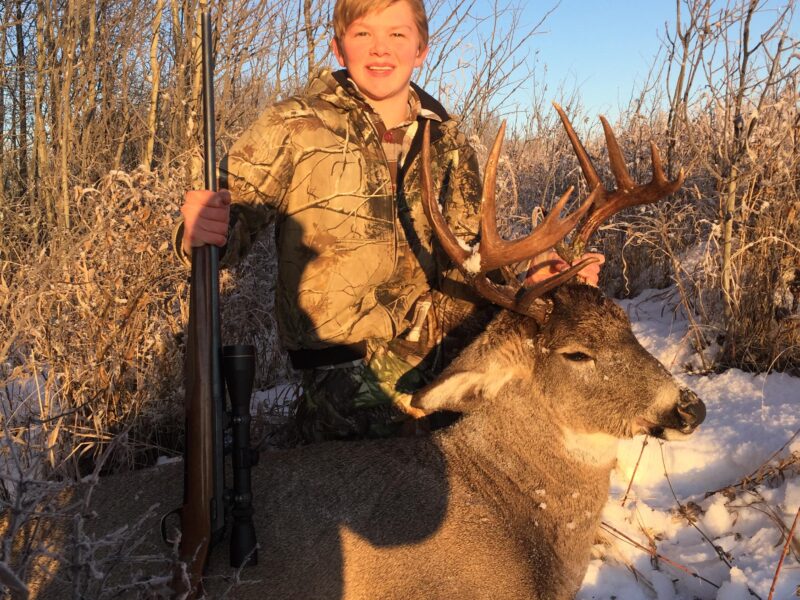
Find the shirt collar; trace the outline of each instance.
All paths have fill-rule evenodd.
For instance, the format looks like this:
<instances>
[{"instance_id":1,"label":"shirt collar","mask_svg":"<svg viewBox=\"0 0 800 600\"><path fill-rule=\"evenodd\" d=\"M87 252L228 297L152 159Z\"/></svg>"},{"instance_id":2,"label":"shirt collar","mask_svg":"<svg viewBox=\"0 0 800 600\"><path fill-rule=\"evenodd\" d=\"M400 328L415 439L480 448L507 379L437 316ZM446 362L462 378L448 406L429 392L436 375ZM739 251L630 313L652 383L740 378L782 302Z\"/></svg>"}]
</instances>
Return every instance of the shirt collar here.
<instances>
[{"instance_id":1,"label":"shirt collar","mask_svg":"<svg viewBox=\"0 0 800 600\"><path fill-rule=\"evenodd\" d=\"M407 120L397 126L402 127L407 126L412 123L419 117L439 122L442 122L442 118L436 113L423 107L419 95L413 87L409 85L408 116ZM348 75L347 80L351 88L350 92L356 98L361 101L369 112L375 114L375 112L367 100L365 95L361 91L355 81Z\"/></svg>"}]
</instances>

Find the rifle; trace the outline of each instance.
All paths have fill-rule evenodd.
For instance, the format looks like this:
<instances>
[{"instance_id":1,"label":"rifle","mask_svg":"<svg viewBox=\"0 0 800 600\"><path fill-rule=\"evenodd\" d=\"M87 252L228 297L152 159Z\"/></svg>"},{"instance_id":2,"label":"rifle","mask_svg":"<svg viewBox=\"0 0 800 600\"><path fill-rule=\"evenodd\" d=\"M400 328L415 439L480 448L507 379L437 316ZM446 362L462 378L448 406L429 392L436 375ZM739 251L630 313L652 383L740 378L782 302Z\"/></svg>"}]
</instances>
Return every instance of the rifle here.
<instances>
[{"instance_id":1,"label":"rifle","mask_svg":"<svg viewBox=\"0 0 800 600\"><path fill-rule=\"evenodd\" d=\"M222 540L231 513L234 519L231 538L230 559L233 567L257 564L257 546L252 518L250 468L257 462L257 455L250 447L250 400L255 369L255 347L242 345L221 347L221 329L219 313L219 250L216 246L206 245L192 249L190 301L186 366L184 485L184 502L179 510L181 531L179 558L188 566L189 590L183 573L175 573L172 586L176 596L187 592L190 598L203 594L201 581L211 547ZM209 13L202 11L203 110L204 115L205 189L217 191L214 112L212 29ZM225 454L232 454L233 489L225 488ZM223 378L227 385L232 409L230 414L226 411ZM162 519L162 536L166 539L166 526Z\"/></svg>"}]
</instances>

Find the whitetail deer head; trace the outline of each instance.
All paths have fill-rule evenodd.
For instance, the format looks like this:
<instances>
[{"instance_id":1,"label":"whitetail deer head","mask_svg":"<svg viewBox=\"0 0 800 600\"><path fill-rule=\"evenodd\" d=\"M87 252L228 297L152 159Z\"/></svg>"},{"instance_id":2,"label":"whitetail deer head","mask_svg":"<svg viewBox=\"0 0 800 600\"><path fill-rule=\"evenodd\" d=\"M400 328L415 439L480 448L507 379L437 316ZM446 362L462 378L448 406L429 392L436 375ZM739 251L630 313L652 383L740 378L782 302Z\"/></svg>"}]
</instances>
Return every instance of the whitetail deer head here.
<instances>
[{"instance_id":1,"label":"whitetail deer head","mask_svg":"<svg viewBox=\"0 0 800 600\"><path fill-rule=\"evenodd\" d=\"M592 193L570 215L559 217L573 189L564 193L548 216L525 238L507 242L498 235L495 211L495 182L505 125L500 128L485 169L479 246L468 248L452 234L435 202L429 170L427 130L422 145L422 202L430 224L447 254L480 295L524 318L502 315L437 381L416 396L413 405L427 411L447 409L465 412L480 399L494 395L504 377L517 377L528 386L565 429L603 433L618 438L644 433L672 439L692 432L705 419L705 406L691 391L679 388L670 374L634 338L626 314L598 291L584 286L563 286L594 259L580 259L588 240L601 224L626 207L652 203L676 191L683 182L683 172L672 182L666 179L655 144L651 144L653 176L649 184L636 185L627 170L619 146L607 121L602 118L616 189L605 189L563 110L556 105ZM508 274L504 285L493 282L486 273L530 259L554 247L572 267L529 288ZM512 405L506 409L523 419L525 408ZM575 229L570 244L563 241Z\"/></svg>"}]
</instances>

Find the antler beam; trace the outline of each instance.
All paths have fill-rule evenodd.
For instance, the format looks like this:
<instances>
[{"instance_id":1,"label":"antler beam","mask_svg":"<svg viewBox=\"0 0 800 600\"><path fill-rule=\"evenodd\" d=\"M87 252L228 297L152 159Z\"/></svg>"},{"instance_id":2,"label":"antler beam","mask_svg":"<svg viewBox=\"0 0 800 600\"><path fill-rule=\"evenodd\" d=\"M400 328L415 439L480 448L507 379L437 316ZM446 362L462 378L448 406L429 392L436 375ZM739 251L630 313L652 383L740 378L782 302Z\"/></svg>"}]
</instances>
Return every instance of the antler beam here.
<instances>
[{"instance_id":1,"label":"antler beam","mask_svg":"<svg viewBox=\"0 0 800 600\"><path fill-rule=\"evenodd\" d=\"M575 276L587 265L598 260L591 257L581 259L587 242L600 225L624 208L652 203L679 189L684 179L683 170L674 181L667 181L656 145L651 142L653 176L649 183L637 186L627 169L620 147L608 122L602 117L611 170L616 180L616 189L608 191L603 185L586 151L561 107L554 103L565 128L591 192L589 196L576 210L564 217L559 217L573 191L572 186L563 194L553 209L528 237L511 241L502 239L497 230L496 207L496 189L497 171L505 129L505 121L501 126L490 153L485 170L481 209L480 243L470 247L454 235L434 198L430 164L430 132L427 123L423 133L421 186L423 209L444 250L478 293L495 304L539 319L546 314L546 304L536 299ZM494 282L486 276L491 271L530 259L555 247L560 256L572 267L529 288L514 282L504 285ZM569 246L562 241L580 224Z\"/></svg>"},{"instance_id":2,"label":"antler beam","mask_svg":"<svg viewBox=\"0 0 800 600\"><path fill-rule=\"evenodd\" d=\"M554 208L528 237L512 241L503 240L497 231L496 210L496 187L497 171L505 129L504 122L499 130L486 165L482 195L480 243L471 248L457 238L448 225L434 197L430 165L430 135L427 123L424 131L421 158L422 167L421 180L423 208L428 219L443 248L471 285L484 297L496 304L520 312L541 316L541 308L534 305L535 299L574 276L585 266L596 260L591 258L582 261L571 268L527 290L521 285L503 285L495 283L486 276L488 272L529 259L551 248L569 234L589 210L601 188L594 191L579 208L564 218L559 216L573 190L572 186L563 194Z\"/></svg>"}]
</instances>

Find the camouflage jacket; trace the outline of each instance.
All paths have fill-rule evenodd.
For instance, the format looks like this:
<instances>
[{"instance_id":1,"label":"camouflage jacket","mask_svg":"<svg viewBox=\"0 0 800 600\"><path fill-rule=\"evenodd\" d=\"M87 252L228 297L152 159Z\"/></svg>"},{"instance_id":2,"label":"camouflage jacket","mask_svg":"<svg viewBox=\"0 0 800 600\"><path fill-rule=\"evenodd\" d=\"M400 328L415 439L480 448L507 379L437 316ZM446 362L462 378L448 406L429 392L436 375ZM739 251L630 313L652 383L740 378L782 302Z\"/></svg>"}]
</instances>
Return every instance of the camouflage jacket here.
<instances>
[{"instance_id":1,"label":"camouflage jacket","mask_svg":"<svg viewBox=\"0 0 800 600\"><path fill-rule=\"evenodd\" d=\"M420 149L424 121L431 120L433 189L455 234L467 242L476 239L481 188L476 155L440 103L415 86L424 110L412 126L417 131L399 174L396 195L381 142L366 111L371 110L349 82L344 71L324 71L310 83L307 93L278 103L267 109L233 146L221 165L221 184L231 190L233 201L231 227L222 265L234 263L248 250L256 235L275 217L279 265L276 303L282 343L287 350L315 349L370 340L390 341L405 328L408 310L424 292L441 286L446 261L432 245L432 236L420 200ZM424 117L433 111L442 121Z\"/></svg>"}]
</instances>

